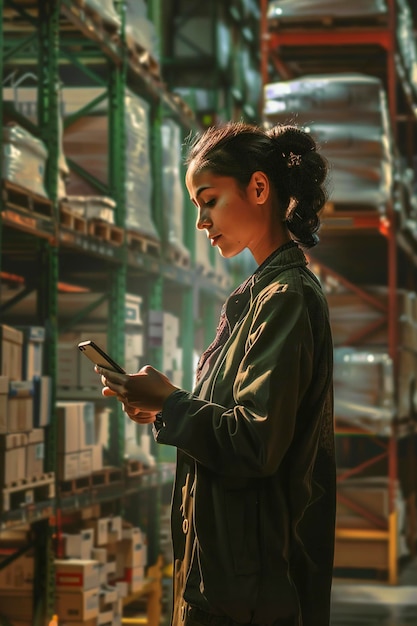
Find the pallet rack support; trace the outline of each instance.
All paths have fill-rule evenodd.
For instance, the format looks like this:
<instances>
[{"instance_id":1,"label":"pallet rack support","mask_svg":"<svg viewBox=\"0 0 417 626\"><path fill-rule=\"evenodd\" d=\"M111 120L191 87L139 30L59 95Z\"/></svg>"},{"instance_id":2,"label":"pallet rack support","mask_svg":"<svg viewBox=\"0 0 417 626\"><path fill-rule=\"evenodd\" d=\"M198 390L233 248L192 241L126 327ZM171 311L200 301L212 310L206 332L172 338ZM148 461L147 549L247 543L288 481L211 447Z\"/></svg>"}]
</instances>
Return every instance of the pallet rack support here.
<instances>
[{"instance_id":1,"label":"pallet rack support","mask_svg":"<svg viewBox=\"0 0 417 626\"><path fill-rule=\"evenodd\" d=\"M351 29L334 32L323 29L300 30L292 29L287 31L283 29L269 32L264 27L262 39L268 41L267 45L262 46L263 57L262 66L263 84L268 83L268 59L279 65L278 69L286 71L284 78L289 78L291 74L279 59L279 50L286 46L307 47L312 46L349 47L363 45L378 45L384 50L386 59L387 93L392 130L394 141L397 137L397 72L395 56L396 48L396 9L395 0L388 0L388 21L386 27L370 28L363 28L359 31ZM389 202L386 208L386 215L381 230L384 234L387 242L388 302L388 350L393 363L395 381L398 374L398 339L397 266L398 243L396 239L396 218L393 203ZM397 438L396 425L393 426L387 449L388 463L390 514L390 528L387 535L390 550L389 569L389 582L395 584L398 576L397 560L394 556L393 534L392 529L396 526L393 520L395 491L393 485L398 475L397 460ZM262 9L266 11L267 0L262 0ZM352 216L353 221L358 218Z\"/></svg>"}]
</instances>

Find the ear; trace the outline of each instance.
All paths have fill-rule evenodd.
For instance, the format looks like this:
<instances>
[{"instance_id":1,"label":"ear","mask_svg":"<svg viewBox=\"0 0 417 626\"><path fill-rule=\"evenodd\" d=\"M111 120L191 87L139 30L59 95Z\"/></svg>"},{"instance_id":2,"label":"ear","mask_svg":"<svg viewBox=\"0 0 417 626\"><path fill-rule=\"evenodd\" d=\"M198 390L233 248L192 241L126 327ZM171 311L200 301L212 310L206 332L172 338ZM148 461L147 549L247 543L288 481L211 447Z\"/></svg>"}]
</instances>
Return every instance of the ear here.
<instances>
[{"instance_id":1,"label":"ear","mask_svg":"<svg viewBox=\"0 0 417 626\"><path fill-rule=\"evenodd\" d=\"M254 199L257 204L264 204L269 196L270 184L269 180L267 176L263 171L257 171L252 174L248 187L248 188L253 194Z\"/></svg>"}]
</instances>

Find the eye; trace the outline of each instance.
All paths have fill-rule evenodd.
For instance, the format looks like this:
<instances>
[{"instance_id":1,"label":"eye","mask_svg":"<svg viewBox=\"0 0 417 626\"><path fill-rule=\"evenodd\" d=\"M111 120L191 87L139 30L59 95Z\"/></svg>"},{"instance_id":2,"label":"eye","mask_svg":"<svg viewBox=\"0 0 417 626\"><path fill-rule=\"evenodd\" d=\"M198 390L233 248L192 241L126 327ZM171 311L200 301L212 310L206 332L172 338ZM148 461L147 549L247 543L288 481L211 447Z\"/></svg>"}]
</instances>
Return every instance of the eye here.
<instances>
[{"instance_id":1,"label":"eye","mask_svg":"<svg viewBox=\"0 0 417 626\"><path fill-rule=\"evenodd\" d=\"M216 200L217 199L213 198L204 203L206 207L210 208L215 206Z\"/></svg>"}]
</instances>

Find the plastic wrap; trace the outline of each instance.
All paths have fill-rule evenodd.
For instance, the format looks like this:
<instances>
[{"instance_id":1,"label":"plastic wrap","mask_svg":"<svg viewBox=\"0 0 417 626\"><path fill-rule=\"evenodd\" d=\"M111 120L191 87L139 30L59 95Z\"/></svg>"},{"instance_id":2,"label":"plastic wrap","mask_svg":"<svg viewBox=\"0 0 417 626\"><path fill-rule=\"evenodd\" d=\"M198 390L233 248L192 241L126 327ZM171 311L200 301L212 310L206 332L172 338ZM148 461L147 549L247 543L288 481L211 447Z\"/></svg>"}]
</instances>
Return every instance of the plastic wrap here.
<instances>
[{"instance_id":1,"label":"plastic wrap","mask_svg":"<svg viewBox=\"0 0 417 626\"><path fill-rule=\"evenodd\" d=\"M396 27L397 40L402 59L410 81L417 87L417 44L414 32L413 19L409 4L406 0L397 0Z\"/></svg>"},{"instance_id":2,"label":"plastic wrap","mask_svg":"<svg viewBox=\"0 0 417 626\"><path fill-rule=\"evenodd\" d=\"M386 206L391 197L392 181L392 166L386 160L363 157L359 152L356 157L346 158L335 157L324 149L323 153L326 157L330 166L329 181L330 201L340 205L356 205L376 209L383 215L386 211Z\"/></svg>"},{"instance_id":3,"label":"plastic wrap","mask_svg":"<svg viewBox=\"0 0 417 626\"><path fill-rule=\"evenodd\" d=\"M73 212L87 219L98 218L103 220L111 224L115 224L114 215L116 205L115 201L111 198L103 196L67 196L66 199L67 203Z\"/></svg>"},{"instance_id":4,"label":"plastic wrap","mask_svg":"<svg viewBox=\"0 0 417 626\"><path fill-rule=\"evenodd\" d=\"M335 418L363 428L372 432L382 433L388 429L396 413L394 391L394 382L393 363L387 352L380 352L370 349L334 348L334 378Z\"/></svg>"},{"instance_id":5,"label":"plastic wrap","mask_svg":"<svg viewBox=\"0 0 417 626\"><path fill-rule=\"evenodd\" d=\"M334 123L355 122L360 124L377 125L387 132L389 118L385 93L381 81L376 77L355 73L327 75L310 75L291 80L266 84L264 89L265 101L265 114L271 121L286 122L295 118L302 124L308 124L316 122Z\"/></svg>"},{"instance_id":6,"label":"plastic wrap","mask_svg":"<svg viewBox=\"0 0 417 626\"><path fill-rule=\"evenodd\" d=\"M147 8L146 3L142 0L127 0L126 5L126 19L125 34L127 42L131 47L131 42L135 42L141 47L149 52L154 59L159 60L159 47L158 40L154 24L147 18Z\"/></svg>"},{"instance_id":7,"label":"plastic wrap","mask_svg":"<svg viewBox=\"0 0 417 626\"><path fill-rule=\"evenodd\" d=\"M273 0L269 2L267 16L269 19L276 18L296 18L337 17L365 17L382 15L387 13L387 3L383 0L349 0L349 3L345 0Z\"/></svg>"},{"instance_id":8,"label":"plastic wrap","mask_svg":"<svg viewBox=\"0 0 417 626\"><path fill-rule=\"evenodd\" d=\"M126 228L134 230L155 239L160 239L152 219L152 205L151 201L152 187L152 179L150 155L149 124L149 105L141 98L126 89L125 100L125 114L126 148L125 152L126 166L126 181L125 185L126 197Z\"/></svg>"},{"instance_id":9,"label":"plastic wrap","mask_svg":"<svg viewBox=\"0 0 417 626\"><path fill-rule=\"evenodd\" d=\"M33 192L47 198L47 194L44 185L45 167L48 154L45 145L38 139L17 124L14 124L3 127L2 177Z\"/></svg>"},{"instance_id":10,"label":"plastic wrap","mask_svg":"<svg viewBox=\"0 0 417 626\"><path fill-rule=\"evenodd\" d=\"M268 84L265 88L265 116L272 123L298 123L311 133L318 143L330 166L329 184L330 200L336 204L373 207L383 214L392 195L393 179L393 153L386 94L379 79L359 74L310 75L296 80Z\"/></svg>"},{"instance_id":11,"label":"plastic wrap","mask_svg":"<svg viewBox=\"0 0 417 626\"><path fill-rule=\"evenodd\" d=\"M121 26L121 21L120 17L114 7L113 0L84 0L84 5L94 11L102 18L103 22L107 24L116 30L120 32Z\"/></svg>"},{"instance_id":12,"label":"plastic wrap","mask_svg":"<svg viewBox=\"0 0 417 626\"><path fill-rule=\"evenodd\" d=\"M163 185L163 201L164 229L167 234L168 244L180 252L183 257L190 257L189 252L184 245L184 193L182 184L181 157L181 129L172 119L167 119L163 121L161 129L163 153L162 179Z\"/></svg>"},{"instance_id":13,"label":"plastic wrap","mask_svg":"<svg viewBox=\"0 0 417 626\"><path fill-rule=\"evenodd\" d=\"M38 88L33 86L28 86L25 84L34 77L30 74L21 76L18 84L14 85L11 79L12 86L3 88L3 100L11 102L17 111L29 119L32 123L37 124L38 120ZM57 190L58 198L64 197L66 193L65 186L65 182L69 175L69 169L65 157L63 147L63 126L62 117L58 116L58 163L59 175L57 183Z\"/></svg>"}]
</instances>

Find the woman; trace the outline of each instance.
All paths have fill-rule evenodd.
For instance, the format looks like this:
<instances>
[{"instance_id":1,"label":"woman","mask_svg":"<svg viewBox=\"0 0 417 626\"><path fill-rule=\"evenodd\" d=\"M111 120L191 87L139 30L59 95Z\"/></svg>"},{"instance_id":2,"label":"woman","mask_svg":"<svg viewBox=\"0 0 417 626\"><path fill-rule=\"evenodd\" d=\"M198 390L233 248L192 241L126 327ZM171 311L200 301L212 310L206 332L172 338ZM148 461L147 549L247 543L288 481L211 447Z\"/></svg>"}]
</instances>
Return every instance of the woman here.
<instances>
[{"instance_id":1,"label":"woman","mask_svg":"<svg viewBox=\"0 0 417 626\"><path fill-rule=\"evenodd\" d=\"M233 257L248 247L259 267L233 292L224 305L215 339L200 359L193 393L175 387L164 375L148 365L134 375L121 375L99 368L106 395L117 395L129 417L139 423L153 422L156 442L177 447L177 468L172 505L172 525L174 556L174 591L173 624L239 624L289 626L328 626L333 555L335 504L335 470L333 432L332 345L327 306L319 282L309 270L300 246L311 247L317 243L318 213L325 201L326 164L309 134L293 126L277 126L269 130L241 123L232 123L209 129L192 143L187 160L186 186L198 213L197 224L224 257Z\"/></svg>"}]
</instances>

